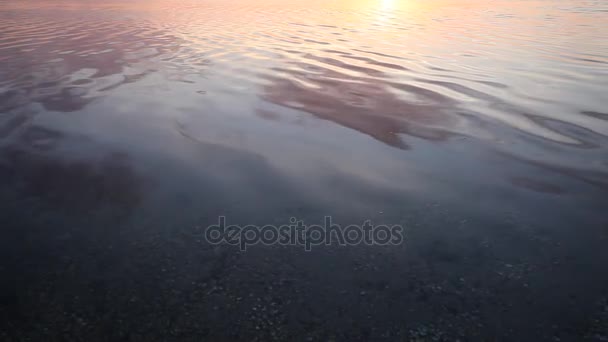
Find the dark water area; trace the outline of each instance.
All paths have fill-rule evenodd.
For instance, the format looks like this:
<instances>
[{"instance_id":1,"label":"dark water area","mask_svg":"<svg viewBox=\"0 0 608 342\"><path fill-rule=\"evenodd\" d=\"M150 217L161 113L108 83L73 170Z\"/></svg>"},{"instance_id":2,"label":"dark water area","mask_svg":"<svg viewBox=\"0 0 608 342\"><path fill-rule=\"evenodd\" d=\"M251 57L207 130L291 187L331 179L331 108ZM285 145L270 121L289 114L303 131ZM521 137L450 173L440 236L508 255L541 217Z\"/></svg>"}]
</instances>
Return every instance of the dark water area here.
<instances>
[{"instance_id":1,"label":"dark water area","mask_svg":"<svg viewBox=\"0 0 608 342\"><path fill-rule=\"evenodd\" d=\"M601 0L325 0L158 0L152 1L0 0L0 341L608 341L608 2ZM299 246L252 246L245 251L229 245L212 245L204 241L204 229L222 215L234 224L286 224L292 216L314 225L329 215L338 224L398 224L405 228L405 241L400 245L318 246L308 253Z\"/></svg>"}]
</instances>

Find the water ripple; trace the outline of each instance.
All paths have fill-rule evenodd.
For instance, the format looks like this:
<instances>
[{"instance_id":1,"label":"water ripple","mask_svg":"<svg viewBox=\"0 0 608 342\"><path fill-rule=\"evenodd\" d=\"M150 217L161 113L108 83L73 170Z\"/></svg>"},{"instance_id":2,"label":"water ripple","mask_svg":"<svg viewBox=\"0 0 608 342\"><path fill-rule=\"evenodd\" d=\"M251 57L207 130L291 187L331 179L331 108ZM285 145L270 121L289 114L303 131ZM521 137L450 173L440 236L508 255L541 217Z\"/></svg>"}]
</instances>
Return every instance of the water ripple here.
<instances>
[{"instance_id":1,"label":"water ripple","mask_svg":"<svg viewBox=\"0 0 608 342\"><path fill-rule=\"evenodd\" d=\"M387 145L403 149L411 148L410 138L444 142L465 137L527 160L537 158L537 151L550 151L541 159L575 168L580 151L598 158L606 154L608 71L608 51L605 7L593 1L561 1L557 7L543 0L515 6L499 1L490 9L476 3L407 1L375 2L362 0L343 2L266 0L261 2L231 1L161 1L150 4L110 2L100 5L65 0L21 2L0 1L0 112L5 113L1 128L4 136L20 125L22 118L13 113L36 104L48 111L79 112L91 103L115 94L127 85L137 85L140 91L183 89L189 92L169 107L177 114L186 103L201 101L220 112L237 112L267 119L276 116L259 114L257 101L308 114L365 135ZM235 104L245 99L252 105L246 111ZM530 181L518 179L515 183L535 187Z\"/></svg>"}]
</instances>

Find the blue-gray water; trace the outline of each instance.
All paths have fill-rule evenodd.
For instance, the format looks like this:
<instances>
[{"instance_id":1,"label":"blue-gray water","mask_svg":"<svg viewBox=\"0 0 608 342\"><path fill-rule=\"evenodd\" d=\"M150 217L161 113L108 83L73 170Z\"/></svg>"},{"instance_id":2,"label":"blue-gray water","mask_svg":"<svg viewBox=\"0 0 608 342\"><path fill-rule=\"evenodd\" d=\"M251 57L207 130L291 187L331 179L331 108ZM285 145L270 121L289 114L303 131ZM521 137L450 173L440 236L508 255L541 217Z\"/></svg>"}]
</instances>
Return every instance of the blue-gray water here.
<instances>
[{"instance_id":1,"label":"blue-gray water","mask_svg":"<svg viewBox=\"0 0 608 342\"><path fill-rule=\"evenodd\" d=\"M0 338L10 341L64 341L337 340L592 341L608 339L608 87L608 3L601 0L478 1L456 0L288 0L22 1L0 0ZM238 224L284 224L293 216L312 225L330 214L337 223L401 224L407 230L404 244L395 246L316 247L311 253L294 246L255 246L242 253L232 246L213 247L203 242L203 229L221 215Z\"/></svg>"}]
</instances>

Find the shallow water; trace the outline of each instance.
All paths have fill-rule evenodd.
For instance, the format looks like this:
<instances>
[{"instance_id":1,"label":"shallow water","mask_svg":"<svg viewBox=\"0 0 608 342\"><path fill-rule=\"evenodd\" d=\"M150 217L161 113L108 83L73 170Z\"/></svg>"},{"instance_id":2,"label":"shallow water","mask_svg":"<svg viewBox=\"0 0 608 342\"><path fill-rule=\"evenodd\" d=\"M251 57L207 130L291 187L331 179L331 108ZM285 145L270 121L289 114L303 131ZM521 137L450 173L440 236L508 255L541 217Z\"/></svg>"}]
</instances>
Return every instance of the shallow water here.
<instances>
[{"instance_id":1,"label":"shallow water","mask_svg":"<svg viewBox=\"0 0 608 342\"><path fill-rule=\"evenodd\" d=\"M17 286L4 285L5 334L36 338L61 335L67 325L76 336L92 341L91 325L120 317L126 298L147 298L155 310L141 304L133 315L152 314L161 306L187 331L204 336L174 303L191 303L178 295L158 300L156 293L197 293L199 277L224 290L204 291L198 313L220 328L205 333L213 338L236 338L220 318L239 316L233 311L214 313L211 301L223 306L239 291L265 293L273 279L294 279L304 293L284 292L277 326L290 321L282 331L262 330L285 339L301 336L377 339L415 335L420 326L439 326L466 313L468 318L436 334L522 340L580 337L608 333L591 322L607 318L595 306L607 297L606 264L608 165L608 3L600 0L480 1L454 0L293 0L19 1L0 0L0 188L4 279L16 279ZM292 250L257 250L244 256L229 250L219 256L200 246L197 230L220 216L245 224L281 224L293 216L315 223L332 214L336 221L402 224L409 230L405 247L389 249L330 249L304 255ZM478 292L465 293L456 311L445 308L453 293L446 290L462 279L477 281ZM346 316L334 310L348 307L354 298L337 295L340 288L358 299L364 291L368 302ZM164 334L133 322L125 328L151 340ZM411 308L408 324L395 319L398 310L385 302ZM339 322L333 327L301 320L303 316ZM39 320L55 322L48 332L31 328ZM352 325L369 326L369 331L344 335ZM372 308L381 321L365 320L365 313ZM420 291L440 298L435 302L420 299ZM173 273L160 279L153 275L161 268ZM254 324L241 337L260 333ZM164 318L147 317L161 328ZM380 327L394 334L386 337L374 329ZM98 305L96 315L83 308ZM49 308L37 306L41 295ZM90 324L73 323L76 315ZM90 295L91 286L105 293ZM282 269L287 258L293 269Z\"/></svg>"}]
</instances>

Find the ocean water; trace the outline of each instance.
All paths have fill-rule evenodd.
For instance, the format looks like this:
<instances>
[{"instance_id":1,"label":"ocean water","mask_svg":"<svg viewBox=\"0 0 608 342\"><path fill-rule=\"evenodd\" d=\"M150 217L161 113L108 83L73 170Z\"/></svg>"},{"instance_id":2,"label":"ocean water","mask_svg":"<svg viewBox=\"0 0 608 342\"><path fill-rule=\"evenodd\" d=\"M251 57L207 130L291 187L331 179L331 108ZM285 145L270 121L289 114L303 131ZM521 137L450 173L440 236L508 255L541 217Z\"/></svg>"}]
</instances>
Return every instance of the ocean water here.
<instances>
[{"instance_id":1,"label":"ocean water","mask_svg":"<svg viewBox=\"0 0 608 342\"><path fill-rule=\"evenodd\" d=\"M152 1L0 0L0 298L0 336L9 341L72 340L100 341L233 340L456 340L539 341L599 339L608 336L608 153L608 2L601 0L156 0ZM230 246L211 246L204 241L204 229L222 215L235 224L284 224L293 216L313 225L328 216L343 225L371 220L375 224L400 224L406 229L404 243L397 246L319 246L309 253L296 246L255 246L244 252Z\"/></svg>"}]
</instances>

